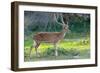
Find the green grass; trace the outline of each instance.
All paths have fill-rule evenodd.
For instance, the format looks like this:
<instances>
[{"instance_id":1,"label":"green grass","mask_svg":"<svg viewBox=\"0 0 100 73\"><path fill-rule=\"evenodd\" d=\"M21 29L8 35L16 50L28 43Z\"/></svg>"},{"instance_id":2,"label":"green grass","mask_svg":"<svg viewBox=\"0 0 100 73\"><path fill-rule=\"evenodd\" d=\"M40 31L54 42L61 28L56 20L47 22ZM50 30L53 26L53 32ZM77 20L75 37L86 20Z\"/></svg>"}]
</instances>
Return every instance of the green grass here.
<instances>
[{"instance_id":1,"label":"green grass","mask_svg":"<svg viewBox=\"0 0 100 73\"><path fill-rule=\"evenodd\" d=\"M29 54L30 48L32 44L33 41L31 39L25 40L24 48L25 46L24 53L24 60L27 61L33 61L48 60L54 60L69 59L83 59L90 58L90 42L89 38L83 38L79 39L65 39L60 42L57 44L58 46L57 45L58 49L58 56L56 57L54 56L54 52L55 50L53 46L53 44L47 43L41 43L41 44L38 48L38 49L40 56L41 57L36 57L35 52L35 48L32 49L31 58L30 60L29 58Z\"/></svg>"}]
</instances>

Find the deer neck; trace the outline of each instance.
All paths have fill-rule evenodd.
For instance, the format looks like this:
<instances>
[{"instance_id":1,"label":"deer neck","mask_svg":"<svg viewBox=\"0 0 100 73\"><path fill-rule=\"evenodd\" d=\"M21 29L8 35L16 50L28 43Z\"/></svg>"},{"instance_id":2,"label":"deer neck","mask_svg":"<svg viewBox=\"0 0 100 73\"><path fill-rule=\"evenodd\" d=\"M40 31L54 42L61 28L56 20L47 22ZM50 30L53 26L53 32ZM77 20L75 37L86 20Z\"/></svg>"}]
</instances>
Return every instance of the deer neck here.
<instances>
[{"instance_id":1,"label":"deer neck","mask_svg":"<svg viewBox=\"0 0 100 73\"><path fill-rule=\"evenodd\" d=\"M66 33L66 30L62 30L61 33L61 34L63 37L63 39Z\"/></svg>"}]
</instances>

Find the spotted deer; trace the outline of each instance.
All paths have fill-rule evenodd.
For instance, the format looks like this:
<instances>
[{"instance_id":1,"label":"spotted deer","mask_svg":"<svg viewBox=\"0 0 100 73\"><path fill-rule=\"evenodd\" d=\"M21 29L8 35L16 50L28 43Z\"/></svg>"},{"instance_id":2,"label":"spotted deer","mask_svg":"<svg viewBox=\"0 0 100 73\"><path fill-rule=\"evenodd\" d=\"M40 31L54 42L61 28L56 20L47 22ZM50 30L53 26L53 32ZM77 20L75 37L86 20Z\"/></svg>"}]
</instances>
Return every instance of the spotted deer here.
<instances>
[{"instance_id":1,"label":"spotted deer","mask_svg":"<svg viewBox=\"0 0 100 73\"><path fill-rule=\"evenodd\" d=\"M57 45L58 42L64 38L65 34L69 29L68 28L68 21L66 25L63 19L63 17L60 13L61 17L61 22L58 22L57 17L56 13L55 15L54 13L54 18L55 22L61 25L62 25L62 31L60 32L40 32L36 33L33 37L33 39L35 43L36 44L32 46L30 50L30 56L31 54L32 48L34 47L35 48L36 56L38 57L39 56L38 49L39 45L43 42L48 43L52 43L54 45L55 51L55 56L58 56Z\"/></svg>"}]
</instances>

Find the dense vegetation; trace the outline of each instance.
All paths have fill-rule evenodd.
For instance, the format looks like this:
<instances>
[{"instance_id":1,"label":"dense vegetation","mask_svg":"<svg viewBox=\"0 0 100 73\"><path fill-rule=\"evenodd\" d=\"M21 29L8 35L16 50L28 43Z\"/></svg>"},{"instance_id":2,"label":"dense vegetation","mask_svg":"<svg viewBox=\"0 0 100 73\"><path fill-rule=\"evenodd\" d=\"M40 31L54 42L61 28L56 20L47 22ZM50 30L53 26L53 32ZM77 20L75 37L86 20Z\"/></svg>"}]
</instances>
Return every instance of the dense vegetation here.
<instances>
[{"instance_id":1,"label":"dense vegetation","mask_svg":"<svg viewBox=\"0 0 100 73\"><path fill-rule=\"evenodd\" d=\"M72 13L54 13L57 14L62 14L63 16L63 18L66 24L67 20L68 22L70 32L67 32L63 40L58 44L59 46L58 45L58 50L59 56L57 57L54 56L54 49L52 44L44 43L41 44L38 49L39 49L39 50L41 57L37 58L35 55L35 53L34 48L33 48L31 56L31 59L29 60L29 54L30 46L35 43L33 43L34 40L32 39L35 33L40 32L60 32L62 30L62 26L56 23L54 20L53 11L52 13L50 12L39 12L25 11L24 14L24 43L25 41L24 45L25 49L24 47L24 53L25 61L30 61L41 60L47 60L64 59L80 59L89 58L90 56L90 15L88 14ZM60 23L61 21L61 17L58 17L57 19Z\"/></svg>"}]
</instances>

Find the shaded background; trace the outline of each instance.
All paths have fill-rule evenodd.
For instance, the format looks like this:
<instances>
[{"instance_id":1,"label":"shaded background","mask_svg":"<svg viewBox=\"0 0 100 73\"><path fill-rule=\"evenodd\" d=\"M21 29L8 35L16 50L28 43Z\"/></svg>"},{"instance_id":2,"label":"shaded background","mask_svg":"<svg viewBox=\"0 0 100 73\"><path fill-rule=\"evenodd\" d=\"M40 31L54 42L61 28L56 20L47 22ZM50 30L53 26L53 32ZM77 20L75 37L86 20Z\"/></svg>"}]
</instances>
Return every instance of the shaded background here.
<instances>
[{"instance_id":1,"label":"shaded background","mask_svg":"<svg viewBox=\"0 0 100 73\"><path fill-rule=\"evenodd\" d=\"M43 12L37 12L33 11L35 12L29 11L25 11L24 14L25 18L24 16L24 22L25 20L24 25L25 25L24 28L24 32L25 38L35 32L41 32L39 31L44 32L46 31L47 32L55 32L59 31L57 32L61 31L62 26L56 23L55 23L53 14L55 13ZM90 31L90 14L86 14L72 13L56 13L54 14L59 14L57 15L62 14L63 16L64 21L66 24L67 20L69 22L68 26L69 24L69 28L71 32L72 33L82 33L86 34L87 32L89 35ZM60 16L58 19L59 23L60 21Z\"/></svg>"}]
</instances>

